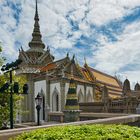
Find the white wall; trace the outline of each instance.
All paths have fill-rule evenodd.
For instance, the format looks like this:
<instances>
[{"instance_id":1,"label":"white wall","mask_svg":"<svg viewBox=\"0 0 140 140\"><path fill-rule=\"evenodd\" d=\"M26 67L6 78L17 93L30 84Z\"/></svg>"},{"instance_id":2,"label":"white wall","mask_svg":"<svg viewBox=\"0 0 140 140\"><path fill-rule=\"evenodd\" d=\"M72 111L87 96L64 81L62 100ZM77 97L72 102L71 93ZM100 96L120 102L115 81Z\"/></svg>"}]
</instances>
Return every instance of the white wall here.
<instances>
[{"instance_id":1,"label":"white wall","mask_svg":"<svg viewBox=\"0 0 140 140\"><path fill-rule=\"evenodd\" d=\"M34 96L35 94L34 99L35 99L36 95L37 97L38 92L42 91L40 90L42 89L44 93L45 101L46 99L46 80L41 80L43 81L38 81L34 83L34 93L35 91ZM37 122L37 117L36 104L34 108L35 110L35 122ZM42 113L43 115L43 111L41 108L40 113L40 120L43 120L43 116Z\"/></svg>"}]
</instances>

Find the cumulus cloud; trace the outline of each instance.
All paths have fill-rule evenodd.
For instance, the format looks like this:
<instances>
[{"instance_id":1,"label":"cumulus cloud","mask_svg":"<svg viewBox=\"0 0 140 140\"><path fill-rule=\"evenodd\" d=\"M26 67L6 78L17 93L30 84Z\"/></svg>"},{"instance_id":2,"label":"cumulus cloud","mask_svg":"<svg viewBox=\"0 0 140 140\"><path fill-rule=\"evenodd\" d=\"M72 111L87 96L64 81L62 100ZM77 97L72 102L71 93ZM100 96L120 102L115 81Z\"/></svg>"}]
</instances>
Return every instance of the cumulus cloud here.
<instances>
[{"instance_id":1,"label":"cumulus cloud","mask_svg":"<svg viewBox=\"0 0 140 140\"><path fill-rule=\"evenodd\" d=\"M140 22L136 22L134 23L129 25L125 27L125 29L122 35L118 36L118 41L114 43L106 43L103 47L98 50L96 55L94 58L94 60L98 62L96 66L97 69L100 69L105 71L108 73L115 74L116 72L122 74L123 74L128 77L132 80L135 80L139 78L138 75L139 72L140 74L140 61L138 61L140 58L140 50L139 52L140 45L139 47L140 41L139 39L140 35ZM131 72L127 70L129 69L127 68L131 69ZM133 79L132 77L133 74Z\"/></svg>"},{"instance_id":2,"label":"cumulus cloud","mask_svg":"<svg viewBox=\"0 0 140 140\"><path fill-rule=\"evenodd\" d=\"M138 61L140 57L139 49L140 23L139 21L121 25L122 19L134 11L135 8L140 6L140 0L75 0L71 0L66 2L66 0L40 0L38 5L40 20L40 28L42 35L42 39L45 43L51 47L53 53L55 53L56 58L61 58L63 52L66 53L66 51L77 54L78 59L82 64L83 57L87 55L87 60L91 65L96 67L96 68L111 74L117 72L120 74L126 73L130 74L131 71L135 75L138 71L139 67L135 67L140 65ZM7 0L0 0L0 40L4 49L4 54L9 58L17 59L18 53L18 49L21 45L25 50L28 49L28 44L31 39L31 34L33 30L35 6L35 0L15 0L11 1ZM135 68L137 68L128 72L127 68L133 64ZM120 26L120 28L116 31L114 29ZM121 21L118 26L117 24L119 20ZM113 27L109 24L113 22Z\"/></svg>"}]
</instances>

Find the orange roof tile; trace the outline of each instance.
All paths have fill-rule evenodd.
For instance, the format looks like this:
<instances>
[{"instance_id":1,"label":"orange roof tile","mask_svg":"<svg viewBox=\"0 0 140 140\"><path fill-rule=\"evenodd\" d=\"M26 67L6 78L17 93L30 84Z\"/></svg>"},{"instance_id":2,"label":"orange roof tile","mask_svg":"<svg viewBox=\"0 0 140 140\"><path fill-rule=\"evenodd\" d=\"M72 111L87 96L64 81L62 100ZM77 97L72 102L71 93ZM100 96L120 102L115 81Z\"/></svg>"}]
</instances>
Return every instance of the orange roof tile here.
<instances>
[{"instance_id":1,"label":"orange roof tile","mask_svg":"<svg viewBox=\"0 0 140 140\"><path fill-rule=\"evenodd\" d=\"M56 68L56 64L55 63L51 63L46 66L41 68L40 71L42 72L54 69Z\"/></svg>"}]
</instances>

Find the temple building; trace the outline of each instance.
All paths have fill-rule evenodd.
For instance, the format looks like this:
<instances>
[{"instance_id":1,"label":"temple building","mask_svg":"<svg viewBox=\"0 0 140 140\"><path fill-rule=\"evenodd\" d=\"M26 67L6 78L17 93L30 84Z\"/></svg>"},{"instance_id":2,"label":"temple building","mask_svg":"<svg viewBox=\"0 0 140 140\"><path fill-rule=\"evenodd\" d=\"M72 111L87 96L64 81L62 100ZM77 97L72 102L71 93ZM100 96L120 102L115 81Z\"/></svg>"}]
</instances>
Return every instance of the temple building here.
<instances>
[{"instance_id":1,"label":"temple building","mask_svg":"<svg viewBox=\"0 0 140 140\"><path fill-rule=\"evenodd\" d=\"M47 112L63 112L66 101L66 96L68 91L70 79L73 78L76 83L76 95L77 93L79 103L82 102L98 102L102 101L106 98L111 99L115 99L120 98L124 95L130 94L130 84L127 79L123 87L117 78L99 71L95 69L90 66L85 62L84 66L80 66L75 60L75 55L71 59L68 53L63 59L61 59L56 61L54 57L51 53L49 47L45 46L42 40L42 36L40 30L38 10L37 0L36 1L36 7L34 21L35 21L32 35L32 39L29 43L29 50L24 51L22 47L19 51L19 57L22 61L20 68L15 72L18 74L26 74L29 86L29 94L25 97L23 102L24 110L29 111L26 115L22 117L21 121L36 121L37 117L36 114L35 102L34 100L38 93L42 96L43 100L41 112L41 120L46 121L48 116ZM135 87L135 92L140 91L140 86L138 83Z\"/></svg>"}]
</instances>

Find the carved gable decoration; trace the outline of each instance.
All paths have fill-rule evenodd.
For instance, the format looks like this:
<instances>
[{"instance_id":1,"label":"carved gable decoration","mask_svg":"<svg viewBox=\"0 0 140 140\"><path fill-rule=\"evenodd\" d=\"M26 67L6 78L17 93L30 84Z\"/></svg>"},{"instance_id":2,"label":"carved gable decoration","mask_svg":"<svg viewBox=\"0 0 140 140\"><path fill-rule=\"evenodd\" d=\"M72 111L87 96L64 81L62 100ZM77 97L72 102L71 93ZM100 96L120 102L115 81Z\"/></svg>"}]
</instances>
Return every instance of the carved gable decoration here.
<instances>
[{"instance_id":1,"label":"carved gable decoration","mask_svg":"<svg viewBox=\"0 0 140 140\"><path fill-rule=\"evenodd\" d=\"M82 78L83 80L83 76L79 68L78 67L75 63L75 60L74 62L72 61L70 62L66 65L64 69L64 73L65 73L72 76Z\"/></svg>"},{"instance_id":2,"label":"carved gable decoration","mask_svg":"<svg viewBox=\"0 0 140 140\"><path fill-rule=\"evenodd\" d=\"M22 51L19 52L19 59L21 59L23 64L39 65L47 65L48 63L52 63L54 59L55 58L51 55L50 54L48 51L44 51L44 53L36 52L27 52L29 51L26 52L22 50Z\"/></svg>"}]
</instances>

